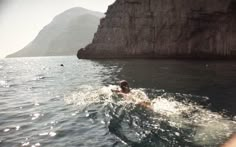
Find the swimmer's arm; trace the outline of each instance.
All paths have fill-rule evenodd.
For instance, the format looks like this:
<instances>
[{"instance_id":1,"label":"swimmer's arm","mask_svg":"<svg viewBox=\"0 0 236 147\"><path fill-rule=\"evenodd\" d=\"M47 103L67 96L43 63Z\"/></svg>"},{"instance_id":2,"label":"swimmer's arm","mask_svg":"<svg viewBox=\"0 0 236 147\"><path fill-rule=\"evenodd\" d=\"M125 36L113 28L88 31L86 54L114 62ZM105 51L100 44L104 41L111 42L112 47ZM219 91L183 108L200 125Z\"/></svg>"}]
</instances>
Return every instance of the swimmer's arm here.
<instances>
[{"instance_id":1,"label":"swimmer's arm","mask_svg":"<svg viewBox=\"0 0 236 147\"><path fill-rule=\"evenodd\" d=\"M151 102L145 101L137 103L138 106L140 106L153 110L153 108L151 106Z\"/></svg>"},{"instance_id":2,"label":"swimmer's arm","mask_svg":"<svg viewBox=\"0 0 236 147\"><path fill-rule=\"evenodd\" d=\"M236 134L234 134L225 144L220 147L236 147Z\"/></svg>"},{"instance_id":3,"label":"swimmer's arm","mask_svg":"<svg viewBox=\"0 0 236 147\"><path fill-rule=\"evenodd\" d=\"M117 90L111 89L112 92L116 92L116 93L120 92L120 91L116 89Z\"/></svg>"}]
</instances>

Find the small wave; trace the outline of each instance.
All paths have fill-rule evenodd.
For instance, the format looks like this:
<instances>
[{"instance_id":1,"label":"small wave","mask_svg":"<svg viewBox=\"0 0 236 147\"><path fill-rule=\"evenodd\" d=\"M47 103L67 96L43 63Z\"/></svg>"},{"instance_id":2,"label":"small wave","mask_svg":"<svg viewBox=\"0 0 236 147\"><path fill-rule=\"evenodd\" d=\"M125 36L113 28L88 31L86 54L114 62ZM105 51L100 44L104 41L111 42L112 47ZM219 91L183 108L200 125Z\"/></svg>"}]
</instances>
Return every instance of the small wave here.
<instances>
[{"instance_id":1,"label":"small wave","mask_svg":"<svg viewBox=\"0 0 236 147\"><path fill-rule=\"evenodd\" d=\"M45 79L47 77L41 76L37 77L34 79L37 80Z\"/></svg>"},{"instance_id":2,"label":"small wave","mask_svg":"<svg viewBox=\"0 0 236 147\"><path fill-rule=\"evenodd\" d=\"M45 79L48 78L42 75L38 75L32 80L36 81Z\"/></svg>"},{"instance_id":3,"label":"small wave","mask_svg":"<svg viewBox=\"0 0 236 147\"><path fill-rule=\"evenodd\" d=\"M1 80L0 81L0 86L5 88L9 88L11 86L7 81Z\"/></svg>"}]
</instances>

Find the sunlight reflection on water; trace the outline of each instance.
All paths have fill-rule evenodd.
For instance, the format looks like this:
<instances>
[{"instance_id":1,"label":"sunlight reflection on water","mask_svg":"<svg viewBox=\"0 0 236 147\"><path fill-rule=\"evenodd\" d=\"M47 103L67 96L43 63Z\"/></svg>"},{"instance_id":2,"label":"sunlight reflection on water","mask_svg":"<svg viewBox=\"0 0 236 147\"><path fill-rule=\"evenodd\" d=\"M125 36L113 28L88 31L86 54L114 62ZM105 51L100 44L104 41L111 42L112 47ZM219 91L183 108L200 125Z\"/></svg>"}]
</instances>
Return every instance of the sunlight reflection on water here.
<instances>
[{"instance_id":1,"label":"sunlight reflection on water","mask_svg":"<svg viewBox=\"0 0 236 147\"><path fill-rule=\"evenodd\" d=\"M201 63L189 63L173 61L100 61L78 60L74 57L57 57L53 58L31 58L5 59L0 61L0 98L0 146L112 146L215 146L220 144L226 140L236 129L235 125L236 118L233 107L226 107L234 104L233 100L229 101L230 97L234 96L235 73L233 69L229 69L222 63L209 63L207 68ZM121 79L127 79L133 87L131 95L127 95L126 99L119 95L114 95L110 90L117 87L115 82ZM139 102L144 100L151 102L154 112L135 105ZM224 71L218 71L217 66L224 66ZM232 114L224 113L223 108L229 108L228 111ZM226 77L218 76L226 74ZM196 94L199 90L201 94ZM222 95L222 99L217 98ZM64 67L59 66L63 63ZM216 77L214 73L218 74Z\"/></svg>"}]
</instances>

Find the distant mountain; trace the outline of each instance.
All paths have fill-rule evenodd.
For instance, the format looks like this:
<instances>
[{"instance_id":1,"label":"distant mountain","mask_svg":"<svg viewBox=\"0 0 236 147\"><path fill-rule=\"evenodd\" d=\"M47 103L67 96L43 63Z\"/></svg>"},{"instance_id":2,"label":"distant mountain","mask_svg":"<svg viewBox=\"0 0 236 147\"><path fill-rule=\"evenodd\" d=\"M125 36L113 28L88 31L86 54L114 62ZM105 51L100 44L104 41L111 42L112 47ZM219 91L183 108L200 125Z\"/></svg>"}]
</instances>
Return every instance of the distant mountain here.
<instances>
[{"instance_id":1,"label":"distant mountain","mask_svg":"<svg viewBox=\"0 0 236 147\"><path fill-rule=\"evenodd\" d=\"M92 41L94 33L95 33L99 24L100 18L104 17L103 13L92 11L82 8L77 7L68 10L58 15L53 19L51 23L44 27L39 33L36 38L25 47L17 52L7 56L8 57L21 57L44 56L55 56L72 55L76 55L78 48L84 47Z\"/></svg>"}]
</instances>

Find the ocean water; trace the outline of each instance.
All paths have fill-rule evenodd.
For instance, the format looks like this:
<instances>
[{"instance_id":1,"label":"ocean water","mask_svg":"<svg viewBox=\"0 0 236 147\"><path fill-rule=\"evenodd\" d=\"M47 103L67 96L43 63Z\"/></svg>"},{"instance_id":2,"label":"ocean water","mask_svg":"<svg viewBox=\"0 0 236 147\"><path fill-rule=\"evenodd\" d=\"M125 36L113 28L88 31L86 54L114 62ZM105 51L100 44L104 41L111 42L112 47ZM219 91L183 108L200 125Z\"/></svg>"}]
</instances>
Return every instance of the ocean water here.
<instances>
[{"instance_id":1,"label":"ocean water","mask_svg":"<svg viewBox=\"0 0 236 147\"><path fill-rule=\"evenodd\" d=\"M218 146L227 140L236 130L236 62L232 61L201 61L153 60L79 60L75 57L45 57L43 58L26 58L4 59L0 59L0 146L7 147L17 146L70 147L80 146L84 147L129 146L152 147L156 146L161 147L175 147L182 146L196 147L207 146ZM111 90L117 88L117 80L126 79L132 88L132 92L124 97L118 94L112 93ZM151 107L147 108L137 105L138 102L148 98L151 102Z\"/></svg>"}]
</instances>

